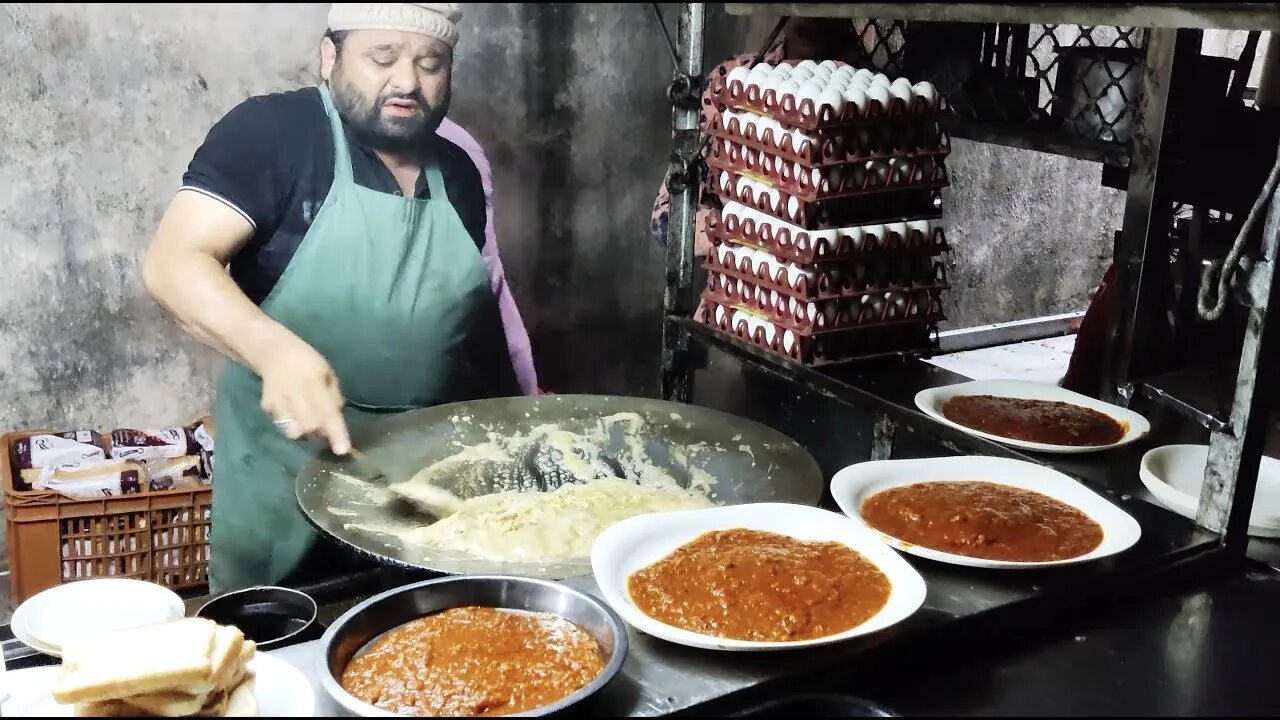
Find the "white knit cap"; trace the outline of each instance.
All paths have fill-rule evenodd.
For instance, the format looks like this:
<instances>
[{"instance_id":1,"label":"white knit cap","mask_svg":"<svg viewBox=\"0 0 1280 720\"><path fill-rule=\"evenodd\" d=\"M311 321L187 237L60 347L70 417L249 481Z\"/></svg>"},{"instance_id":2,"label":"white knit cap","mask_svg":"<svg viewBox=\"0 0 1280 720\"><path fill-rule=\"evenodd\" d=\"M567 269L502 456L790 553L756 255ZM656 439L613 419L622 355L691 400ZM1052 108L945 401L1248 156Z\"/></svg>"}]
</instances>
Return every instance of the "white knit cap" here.
<instances>
[{"instance_id":1,"label":"white knit cap","mask_svg":"<svg viewBox=\"0 0 1280 720\"><path fill-rule=\"evenodd\" d=\"M455 3L332 3L328 17L328 28L333 31L356 30L396 30L421 33L440 40L451 47L456 45L458 38L458 23L462 17L462 5Z\"/></svg>"}]
</instances>

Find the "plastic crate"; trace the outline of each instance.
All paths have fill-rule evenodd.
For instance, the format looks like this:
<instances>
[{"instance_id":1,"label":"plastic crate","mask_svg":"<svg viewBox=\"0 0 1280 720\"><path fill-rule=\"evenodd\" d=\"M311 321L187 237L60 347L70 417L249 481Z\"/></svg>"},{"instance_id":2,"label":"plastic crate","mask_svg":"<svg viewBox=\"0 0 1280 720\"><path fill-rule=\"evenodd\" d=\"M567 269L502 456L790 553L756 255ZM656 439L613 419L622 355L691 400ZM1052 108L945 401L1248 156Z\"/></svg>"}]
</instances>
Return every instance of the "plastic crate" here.
<instances>
[{"instance_id":1,"label":"plastic crate","mask_svg":"<svg viewBox=\"0 0 1280 720\"><path fill-rule=\"evenodd\" d=\"M83 500L42 489L24 490L15 482L18 475L12 464L12 445L18 438L50 432L40 430L10 433L0 437L0 472L3 482L12 599L19 603L39 592L62 583L92 578L123 577L150 581L178 591L207 585L212 488L169 490ZM109 448L109 437L102 437L102 443Z\"/></svg>"}]
</instances>

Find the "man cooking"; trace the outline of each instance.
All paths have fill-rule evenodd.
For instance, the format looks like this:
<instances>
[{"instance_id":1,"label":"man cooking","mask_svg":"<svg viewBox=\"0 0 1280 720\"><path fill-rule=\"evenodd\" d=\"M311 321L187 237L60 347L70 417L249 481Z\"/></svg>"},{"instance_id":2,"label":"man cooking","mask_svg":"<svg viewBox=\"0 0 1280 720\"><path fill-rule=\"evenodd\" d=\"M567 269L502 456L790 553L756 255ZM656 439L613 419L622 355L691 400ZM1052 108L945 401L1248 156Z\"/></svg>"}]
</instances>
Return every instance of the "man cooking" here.
<instances>
[{"instance_id":1,"label":"man cooking","mask_svg":"<svg viewBox=\"0 0 1280 720\"><path fill-rule=\"evenodd\" d=\"M453 58L463 6L445 3L334 3L321 47L320 86L247 99L216 123L190 163L181 188L163 216L142 265L146 287L186 330L230 358L216 385L217 454L209 574L213 590L298 581L334 562L315 553L316 536L295 504L294 479L320 446L340 455L350 452L352 431L379 415L469 399L536 392L528 339L501 272L483 176L489 173L477 146L457 125L443 125L450 98Z\"/></svg>"}]
</instances>

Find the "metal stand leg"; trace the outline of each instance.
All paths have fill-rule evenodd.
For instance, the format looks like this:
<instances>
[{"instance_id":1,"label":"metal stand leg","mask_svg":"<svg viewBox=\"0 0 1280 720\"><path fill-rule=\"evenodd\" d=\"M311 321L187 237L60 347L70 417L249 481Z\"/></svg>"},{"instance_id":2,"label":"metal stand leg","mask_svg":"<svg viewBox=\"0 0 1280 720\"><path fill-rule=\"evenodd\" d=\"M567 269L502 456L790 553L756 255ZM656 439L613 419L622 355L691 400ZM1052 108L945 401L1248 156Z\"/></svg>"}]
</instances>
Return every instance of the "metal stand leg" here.
<instances>
[{"instance_id":1,"label":"metal stand leg","mask_svg":"<svg viewBox=\"0 0 1280 720\"><path fill-rule=\"evenodd\" d=\"M666 259L666 283L664 298L661 394L664 399L687 402L691 394L692 374L687 331L668 319L672 317L688 317L693 311L693 276L695 219L698 195L698 181L692 164L698 140L700 110L696 102L675 103L672 121L673 156L667 182L671 198ZM677 83L682 78L701 79L703 61L704 3L685 3L681 7L677 31ZM699 83L692 87L696 97L700 92Z\"/></svg>"},{"instance_id":2,"label":"metal stand leg","mask_svg":"<svg viewBox=\"0 0 1280 720\"><path fill-rule=\"evenodd\" d=\"M1133 378L1135 336L1144 322L1150 322L1153 314L1143 307L1161 296L1160 273L1167 274L1169 220L1172 208L1159 176L1168 102L1179 32L1172 29L1149 29L1148 33L1138 103L1138 120L1132 144L1123 229L1114 257L1116 292L1113 322L1103 367L1101 392L1104 399L1127 405L1130 390L1128 384Z\"/></svg>"},{"instance_id":3,"label":"metal stand leg","mask_svg":"<svg viewBox=\"0 0 1280 720\"><path fill-rule=\"evenodd\" d=\"M1268 410L1276 395L1273 361L1277 339L1267 335L1270 324L1273 337L1276 318L1269 318L1269 301L1280 264L1277 260L1277 248L1280 243L1280 192L1270 201L1262 242L1262 261L1253 268L1253 280L1250 284L1251 307L1243 345L1230 424L1225 430L1214 432L1211 437L1209 455L1197 513L1197 523L1209 530L1222 534L1224 544L1243 553L1248 545L1248 523L1252 510L1259 467L1268 424ZM1271 378L1259 384L1260 376L1270 371Z\"/></svg>"}]
</instances>

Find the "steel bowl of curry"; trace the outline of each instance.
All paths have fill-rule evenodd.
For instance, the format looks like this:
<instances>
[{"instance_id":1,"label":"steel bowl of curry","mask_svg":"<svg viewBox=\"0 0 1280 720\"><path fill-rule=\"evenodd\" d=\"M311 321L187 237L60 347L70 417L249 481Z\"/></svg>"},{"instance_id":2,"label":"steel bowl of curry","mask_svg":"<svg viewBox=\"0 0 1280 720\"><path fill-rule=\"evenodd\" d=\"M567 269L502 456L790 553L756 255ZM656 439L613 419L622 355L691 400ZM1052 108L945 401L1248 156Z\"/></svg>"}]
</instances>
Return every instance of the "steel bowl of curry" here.
<instances>
[{"instance_id":1,"label":"steel bowl of curry","mask_svg":"<svg viewBox=\"0 0 1280 720\"><path fill-rule=\"evenodd\" d=\"M1084 562L1113 555L1133 545L1141 535L1140 525L1129 514L1077 481L1052 468L1020 460L981 456L934 458L864 462L838 471L831 483L832 496L845 513L903 552L933 560L976 567L1029 568Z\"/></svg>"},{"instance_id":2,"label":"steel bowl of curry","mask_svg":"<svg viewBox=\"0 0 1280 720\"><path fill-rule=\"evenodd\" d=\"M907 618L923 604L925 583L916 571L876 537L839 514L816 508L782 503L763 503L649 514L614 524L593 545L592 566L603 597L637 630L668 641L706 649L747 651L788 649L832 643L881 630Z\"/></svg>"},{"instance_id":3,"label":"steel bowl of curry","mask_svg":"<svg viewBox=\"0 0 1280 720\"><path fill-rule=\"evenodd\" d=\"M626 625L606 604L563 583L511 576L455 576L411 584L377 595L351 609L330 626L323 638L317 673L326 692L351 715L367 717L440 716L460 717L543 716L578 706L607 685L620 669L628 651Z\"/></svg>"}]
</instances>

